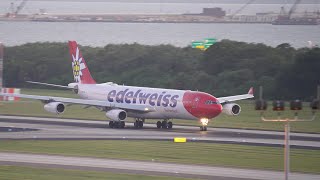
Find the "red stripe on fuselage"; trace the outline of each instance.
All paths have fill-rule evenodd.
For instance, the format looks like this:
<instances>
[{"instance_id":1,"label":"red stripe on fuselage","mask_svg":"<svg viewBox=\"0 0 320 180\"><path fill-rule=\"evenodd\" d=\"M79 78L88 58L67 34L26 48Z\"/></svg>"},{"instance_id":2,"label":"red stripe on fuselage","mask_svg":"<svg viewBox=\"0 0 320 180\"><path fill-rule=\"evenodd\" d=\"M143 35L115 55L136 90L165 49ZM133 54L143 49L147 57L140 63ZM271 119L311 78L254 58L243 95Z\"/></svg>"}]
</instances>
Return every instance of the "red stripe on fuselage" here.
<instances>
[{"instance_id":1,"label":"red stripe on fuselage","mask_svg":"<svg viewBox=\"0 0 320 180\"><path fill-rule=\"evenodd\" d=\"M210 101L217 102L217 100L214 96L201 92L196 92L188 91L184 93L183 100L183 104L185 109L191 114L195 117L200 118L213 118L217 116L222 112L222 108L221 104L209 104L205 102Z\"/></svg>"}]
</instances>

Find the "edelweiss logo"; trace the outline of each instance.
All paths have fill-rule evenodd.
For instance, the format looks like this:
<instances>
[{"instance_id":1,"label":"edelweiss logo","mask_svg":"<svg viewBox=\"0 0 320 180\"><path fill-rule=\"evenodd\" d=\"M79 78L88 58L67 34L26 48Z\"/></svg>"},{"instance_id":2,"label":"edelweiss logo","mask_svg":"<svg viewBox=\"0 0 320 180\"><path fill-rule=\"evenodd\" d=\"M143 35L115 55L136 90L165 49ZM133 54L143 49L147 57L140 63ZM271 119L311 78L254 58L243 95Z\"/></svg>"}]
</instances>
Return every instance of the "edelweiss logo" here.
<instances>
[{"instance_id":1,"label":"edelweiss logo","mask_svg":"<svg viewBox=\"0 0 320 180\"><path fill-rule=\"evenodd\" d=\"M82 61L82 57L79 57L79 50L77 46L76 52L76 56L75 57L72 53L72 56L73 60L72 65L74 78L75 82L79 82L81 81L80 77L82 76L82 70L86 68L84 63Z\"/></svg>"}]
</instances>

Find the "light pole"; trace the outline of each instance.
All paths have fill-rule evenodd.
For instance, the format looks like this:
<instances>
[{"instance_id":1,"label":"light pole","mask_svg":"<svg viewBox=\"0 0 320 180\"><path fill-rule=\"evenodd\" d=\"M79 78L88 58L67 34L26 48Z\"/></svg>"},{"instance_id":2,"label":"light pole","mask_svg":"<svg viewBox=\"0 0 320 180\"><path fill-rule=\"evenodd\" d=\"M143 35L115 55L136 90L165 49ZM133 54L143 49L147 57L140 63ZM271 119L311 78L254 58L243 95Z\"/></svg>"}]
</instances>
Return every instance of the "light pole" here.
<instances>
[{"instance_id":1,"label":"light pole","mask_svg":"<svg viewBox=\"0 0 320 180\"><path fill-rule=\"evenodd\" d=\"M281 116L278 116L278 119L267 119L263 116L263 112L261 115L261 117L262 121L267 122L285 122L284 127L284 138L285 136L284 143L284 166L285 176L285 180L287 180L289 179L290 167L290 122L305 121L303 122L312 121L315 119L315 113L313 113L312 117L309 119L300 119L298 118L298 114L296 114L294 119L287 119L289 118L282 119Z\"/></svg>"},{"instance_id":2,"label":"light pole","mask_svg":"<svg viewBox=\"0 0 320 180\"><path fill-rule=\"evenodd\" d=\"M3 64L4 50L3 44L0 42L0 92L3 85Z\"/></svg>"},{"instance_id":3,"label":"light pole","mask_svg":"<svg viewBox=\"0 0 320 180\"><path fill-rule=\"evenodd\" d=\"M3 45L0 41L0 92L2 92L3 84L3 65L4 49ZM2 98L4 97L0 97L0 103L3 99Z\"/></svg>"},{"instance_id":4,"label":"light pole","mask_svg":"<svg viewBox=\"0 0 320 180\"><path fill-rule=\"evenodd\" d=\"M317 90L318 94L317 95L317 99L313 100L310 105L310 106L312 110L312 115L310 119L299 119L298 112L298 111L302 110L302 102L299 100L295 100L290 102L290 109L294 111L295 111L293 119L286 118L282 118L281 116L281 112L285 110L285 102L283 101L273 101L273 111L277 111L278 116L277 119L269 119L265 118L264 113L264 112L267 108L267 101L263 100L262 97L262 87L260 87L260 98L256 102L255 110L261 110L261 120L265 122L284 122L284 174L285 180L289 180L290 166L290 122L305 121L313 121L316 117L316 112L320 107L319 98L320 90L320 86L318 86Z\"/></svg>"}]
</instances>

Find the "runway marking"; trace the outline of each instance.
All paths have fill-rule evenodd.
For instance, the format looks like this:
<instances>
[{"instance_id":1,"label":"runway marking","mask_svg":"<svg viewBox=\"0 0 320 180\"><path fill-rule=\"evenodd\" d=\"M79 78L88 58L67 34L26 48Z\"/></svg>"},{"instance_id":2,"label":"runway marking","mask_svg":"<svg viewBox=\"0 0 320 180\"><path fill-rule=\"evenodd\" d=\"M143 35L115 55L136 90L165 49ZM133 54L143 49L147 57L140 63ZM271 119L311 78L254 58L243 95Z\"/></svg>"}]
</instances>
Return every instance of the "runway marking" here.
<instances>
[{"instance_id":1,"label":"runway marking","mask_svg":"<svg viewBox=\"0 0 320 180\"><path fill-rule=\"evenodd\" d=\"M11 127L0 127L0 132L17 132L32 131L36 131L39 129L25 128Z\"/></svg>"}]
</instances>

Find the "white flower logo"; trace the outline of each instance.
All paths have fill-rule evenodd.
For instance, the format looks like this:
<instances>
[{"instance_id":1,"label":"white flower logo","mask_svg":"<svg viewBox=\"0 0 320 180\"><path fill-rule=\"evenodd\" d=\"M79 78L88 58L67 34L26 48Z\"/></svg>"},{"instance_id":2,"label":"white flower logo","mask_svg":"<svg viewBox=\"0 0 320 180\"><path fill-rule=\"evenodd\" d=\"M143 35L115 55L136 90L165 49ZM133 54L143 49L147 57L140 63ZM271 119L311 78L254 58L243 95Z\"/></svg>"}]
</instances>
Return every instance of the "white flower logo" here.
<instances>
[{"instance_id":1,"label":"white flower logo","mask_svg":"<svg viewBox=\"0 0 320 180\"><path fill-rule=\"evenodd\" d=\"M76 56L75 57L72 53L72 56L73 60L72 65L74 78L75 82L81 82L80 76L81 77L82 75L82 70L86 68L85 64L82 61L83 58L81 57L79 57L79 50L77 46L76 52Z\"/></svg>"}]
</instances>

